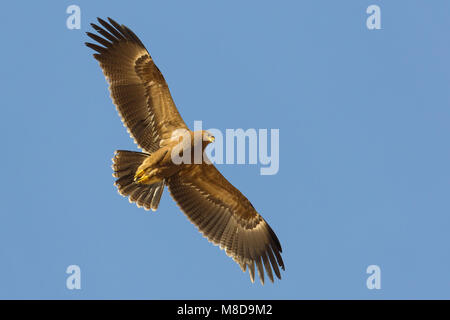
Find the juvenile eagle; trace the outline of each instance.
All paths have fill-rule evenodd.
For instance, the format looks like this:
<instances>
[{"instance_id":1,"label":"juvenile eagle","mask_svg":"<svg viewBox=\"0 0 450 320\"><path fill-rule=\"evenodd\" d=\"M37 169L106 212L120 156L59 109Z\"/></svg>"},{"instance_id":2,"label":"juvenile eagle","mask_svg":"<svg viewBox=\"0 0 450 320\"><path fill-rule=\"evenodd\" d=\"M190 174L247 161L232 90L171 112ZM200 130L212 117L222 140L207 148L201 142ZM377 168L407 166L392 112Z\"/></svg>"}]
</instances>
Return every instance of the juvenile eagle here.
<instances>
[{"instance_id":1,"label":"juvenile eagle","mask_svg":"<svg viewBox=\"0 0 450 320\"><path fill-rule=\"evenodd\" d=\"M281 255L282 249L279 241L273 230L257 212L247 198L221 175L215 166L206 161L196 164L181 163L175 164L171 156L173 149L179 141L173 138L176 130L184 129L191 138L190 148L200 147L202 150L215 139L206 131L195 133L189 130L180 115L172 99L167 83L139 38L127 27L108 18L109 23L98 18L99 25L90 24L101 36L88 32L87 35L99 44L86 43L86 45L97 52L93 56L99 63L108 82L112 99L123 122L134 141L146 153L118 150L113 159L113 173L119 193L146 210L156 210L166 184L175 201L190 220L207 239L225 251L241 268L245 272L248 266L251 281L254 282L256 265L261 283L264 284L264 267L269 278L273 282L273 272L281 280L279 266L284 270L284 265Z\"/></svg>"}]
</instances>

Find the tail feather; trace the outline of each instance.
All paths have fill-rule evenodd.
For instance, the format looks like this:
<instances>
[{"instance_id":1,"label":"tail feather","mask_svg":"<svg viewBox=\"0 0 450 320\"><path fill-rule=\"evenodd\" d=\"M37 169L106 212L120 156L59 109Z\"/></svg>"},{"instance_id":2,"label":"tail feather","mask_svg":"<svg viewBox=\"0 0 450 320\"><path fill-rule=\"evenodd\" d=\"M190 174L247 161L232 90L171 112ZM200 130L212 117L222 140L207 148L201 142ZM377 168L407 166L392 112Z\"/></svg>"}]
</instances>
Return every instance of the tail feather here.
<instances>
[{"instance_id":1,"label":"tail feather","mask_svg":"<svg viewBox=\"0 0 450 320\"><path fill-rule=\"evenodd\" d=\"M149 155L144 153L130 151L118 150L114 155L112 168L114 171L113 176L117 179L115 183L118 189L118 191L122 196L129 197L129 202L135 202L138 207L143 207L147 210L151 210L155 211L158 207L164 188L164 181L163 181L150 185L139 184L134 181L134 176L137 169L140 165Z\"/></svg>"}]
</instances>

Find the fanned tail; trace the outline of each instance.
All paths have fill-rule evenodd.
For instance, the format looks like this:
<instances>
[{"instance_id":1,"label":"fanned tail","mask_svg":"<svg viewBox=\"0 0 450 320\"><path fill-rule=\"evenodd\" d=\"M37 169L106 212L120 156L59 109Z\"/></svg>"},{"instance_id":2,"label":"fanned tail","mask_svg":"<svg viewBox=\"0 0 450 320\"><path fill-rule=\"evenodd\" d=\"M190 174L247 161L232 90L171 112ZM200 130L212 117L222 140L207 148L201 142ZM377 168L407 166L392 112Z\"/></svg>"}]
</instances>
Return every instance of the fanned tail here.
<instances>
[{"instance_id":1,"label":"fanned tail","mask_svg":"<svg viewBox=\"0 0 450 320\"><path fill-rule=\"evenodd\" d=\"M143 207L147 210L151 210L155 211L158 207L164 188L164 180L151 185L139 184L134 181L134 176L137 169L142 163L150 155L145 153L121 150L117 150L114 155L112 167L114 171L113 176L117 179L115 183L118 189L118 191L122 196L129 197L129 202L135 202L138 207Z\"/></svg>"}]
</instances>

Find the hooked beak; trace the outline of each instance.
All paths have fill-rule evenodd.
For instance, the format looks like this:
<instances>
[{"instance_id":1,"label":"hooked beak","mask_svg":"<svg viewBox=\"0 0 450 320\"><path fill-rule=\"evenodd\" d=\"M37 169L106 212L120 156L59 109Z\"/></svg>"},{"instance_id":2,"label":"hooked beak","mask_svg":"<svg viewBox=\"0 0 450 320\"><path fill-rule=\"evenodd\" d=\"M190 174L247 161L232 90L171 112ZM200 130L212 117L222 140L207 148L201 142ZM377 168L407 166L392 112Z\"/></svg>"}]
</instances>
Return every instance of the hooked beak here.
<instances>
[{"instance_id":1,"label":"hooked beak","mask_svg":"<svg viewBox=\"0 0 450 320\"><path fill-rule=\"evenodd\" d=\"M210 136L208 140L211 142L214 142L215 141L215 137L214 136Z\"/></svg>"}]
</instances>

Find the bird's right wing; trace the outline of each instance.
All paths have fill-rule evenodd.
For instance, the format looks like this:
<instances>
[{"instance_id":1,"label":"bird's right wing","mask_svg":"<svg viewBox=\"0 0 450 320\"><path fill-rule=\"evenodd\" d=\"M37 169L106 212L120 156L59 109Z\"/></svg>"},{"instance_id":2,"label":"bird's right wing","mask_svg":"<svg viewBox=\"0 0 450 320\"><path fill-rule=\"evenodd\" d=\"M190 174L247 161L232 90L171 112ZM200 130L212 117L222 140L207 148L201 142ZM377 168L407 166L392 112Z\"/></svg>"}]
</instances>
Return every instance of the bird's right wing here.
<instances>
[{"instance_id":1,"label":"bird's right wing","mask_svg":"<svg viewBox=\"0 0 450 320\"><path fill-rule=\"evenodd\" d=\"M208 240L224 249L227 255L240 265L241 269L245 272L248 267L252 283L255 277L255 263L261 281L264 285L264 268L269 278L273 282L272 268L277 277L281 279L280 266L284 271L284 265L281 255L282 250L281 245L276 235L267 222L257 212L245 196L221 175L214 165L205 163L196 165L191 170L169 177L167 184L170 192L174 199L189 219Z\"/></svg>"},{"instance_id":2,"label":"bird's right wing","mask_svg":"<svg viewBox=\"0 0 450 320\"><path fill-rule=\"evenodd\" d=\"M139 147L150 153L159 149L161 140L170 139L172 132L177 129L188 129L180 115L173 101L167 84L162 74L153 61L150 55L138 37L128 28L108 18L109 23L99 18L98 22L102 27L95 24L90 25L103 37L87 32L88 36L99 44L86 43L87 46L98 52L93 56L98 60L109 85L110 93L124 124Z\"/></svg>"}]
</instances>

